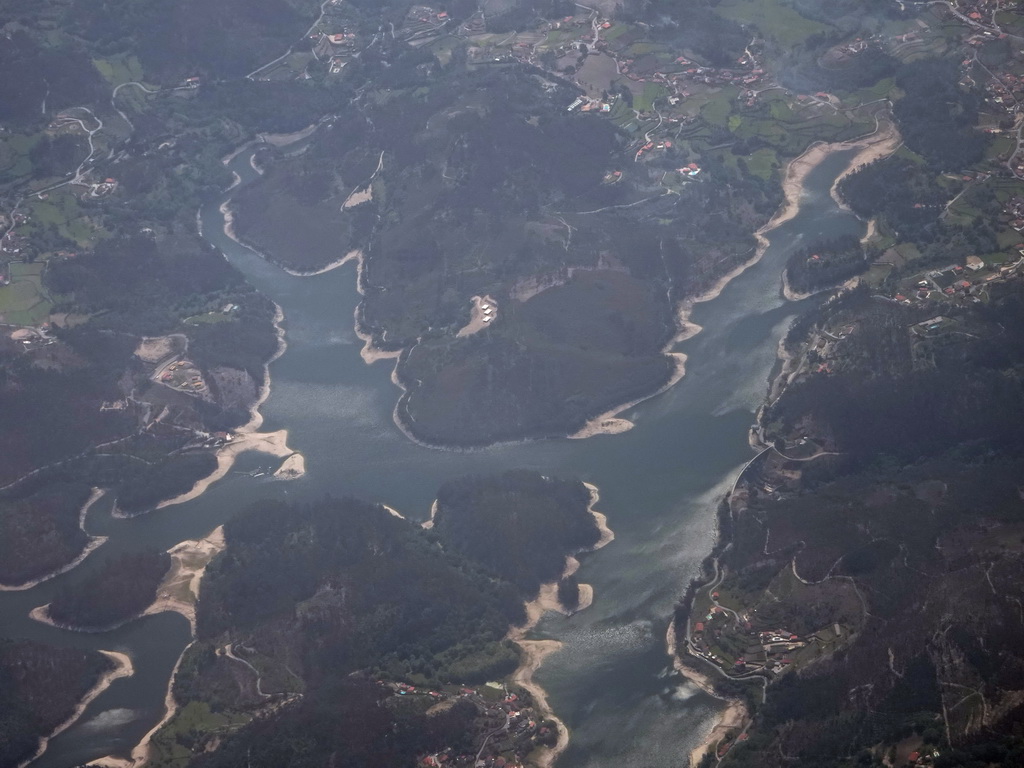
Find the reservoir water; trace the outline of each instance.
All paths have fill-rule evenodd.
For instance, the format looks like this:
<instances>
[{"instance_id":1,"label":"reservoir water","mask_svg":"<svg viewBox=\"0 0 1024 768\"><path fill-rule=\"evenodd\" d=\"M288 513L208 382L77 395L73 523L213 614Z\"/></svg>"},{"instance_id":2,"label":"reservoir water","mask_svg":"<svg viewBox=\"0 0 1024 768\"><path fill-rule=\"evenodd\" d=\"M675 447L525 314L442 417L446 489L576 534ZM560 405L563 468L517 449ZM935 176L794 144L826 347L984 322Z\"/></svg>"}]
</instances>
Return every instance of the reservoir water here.
<instances>
[{"instance_id":1,"label":"reservoir water","mask_svg":"<svg viewBox=\"0 0 1024 768\"><path fill-rule=\"evenodd\" d=\"M571 730L571 744L558 766L680 766L701 739L720 703L672 673L664 639L672 608L714 542L716 502L751 455L746 435L774 364L777 344L799 306L780 298L780 274L788 254L804 240L863 232L863 223L837 207L828 193L833 180L847 166L852 150L831 155L808 175L799 215L770 233L771 244L762 260L732 281L718 298L696 306L691 319L705 330L679 347L688 355L686 376L677 386L623 414L637 423L630 432L584 440L549 440L458 453L421 447L405 438L390 418L398 392L390 380L392 360L365 366L351 322L358 298L353 264L310 278L291 276L224 236L217 202L200 211L204 235L260 290L284 309L287 351L271 365L272 393L263 408L265 430L289 429L289 447L306 455L307 476L290 483L232 473L198 499L128 520L111 518L109 499L94 506L87 521L88 532L110 538L78 568L28 591L0 593L0 637L28 638L57 645L124 651L132 657L137 674L117 681L91 703L77 723L51 741L35 768L68 768L108 754L126 754L160 718L169 674L190 637L186 620L175 613L146 617L109 633L85 634L63 631L29 620L28 611L47 602L63 581L80 579L111 556L145 547L168 548L185 539L201 537L258 498L276 497L294 500L344 493L387 504L414 520L426 519L437 488L448 478L520 467L580 478L598 485L615 542L584 558L579 578L596 589L593 606L571 617L547 616L535 634L563 640L564 648L547 659L535 678L549 691L552 706ZM245 182L255 176L245 151L230 164ZM234 468L243 470L270 463L267 456L244 454Z\"/></svg>"}]
</instances>

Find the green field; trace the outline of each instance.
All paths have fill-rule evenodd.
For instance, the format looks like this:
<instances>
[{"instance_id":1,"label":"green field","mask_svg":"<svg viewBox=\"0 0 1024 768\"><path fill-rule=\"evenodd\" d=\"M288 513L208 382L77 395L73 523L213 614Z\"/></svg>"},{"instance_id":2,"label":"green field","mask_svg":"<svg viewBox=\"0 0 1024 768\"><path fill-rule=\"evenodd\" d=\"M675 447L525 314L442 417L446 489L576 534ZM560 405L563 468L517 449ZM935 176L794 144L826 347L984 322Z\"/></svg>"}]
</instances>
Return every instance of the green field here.
<instances>
[{"instance_id":1,"label":"green field","mask_svg":"<svg viewBox=\"0 0 1024 768\"><path fill-rule=\"evenodd\" d=\"M37 325L48 318L52 305L42 286L42 274L46 263L10 263L10 285L0 286L0 322L16 325Z\"/></svg>"},{"instance_id":2,"label":"green field","mask_svg":"<svg viewBox=\"0 0 1024 768\"><path fill-rule=\"evenodd\" d=\"M602 37L606 40L612 40L616 39L630 30L630 26L626 24L620 23L615 25L610 29L602 33Z\"/></svg>"},{"instance_id":3,"label":"green field","mask_svg":"<svg viewBox=\"0 0 1024 768\"><path fill-rule=\"evenodd\" d=\"M667 98L668 93L667 89L662 85L655 83L646 83L641 95L634 97L634 108L641 112L652 111L655 100Z\"/></svg>"},{"instance_id":4,"label":"green field","mask_svg":"<svg viewBox=\"0 0 1024 768\"><path fill-rule=\"evenodd\" d=\"M232 713L214 713L205 702L191 701L181 708L169 723L152 739L150 761L155 767L180 765L191 756L190 743L198 737L212 732L229 733L247 723L252 718L248 715Z\"/></svg>"},{"instance_id":5,"label":"green field","mask_svg":"<svg viewBox=\"0 0 1024 768\"><path fill-rule=\"evenodd\" d=\"M764 148L756 151L746 158L746 162L749 172L767 181L779 164L778 156L774 151L768 148Z\"/></svg>"},{"instance_id":6,"label":"green field","mask_svg":"<svg viewBox=\"0 0 1024 768\"><path fill-rule=\"evenodd\" d=\"M774 39L782 46L789 47L802 43L810 36L819 33L828 33L833 27L805 18L780 0L725 0L714 9L719 15L742 24L755 26L765 35Z\"/></svg>"},{"instance_id":7,"label":"green field","mask_svg":"<svg viewBox=\"0 0 1024 768\"><path fill-rule=\"evenodd\" d=\"M126 82L139 81L143 78L143 69L138 59L133 55L94 59L93 64L103 77L112 85L118 85Z\"/></svg>"},{"instance_id":8,"label":"green field","mask_svg":"<svg viewBox=\"0 0 1024 768\"><path fill-rule=\"evenodd\" d=\"M32 217L26 229L30 234L39 234L47 229L54 228L63 237L73 240L83 247L91 243L95 238L95 230L80 208L78 199L67 187L50 192L48 199L44 201L34 197L26 204Z\"/></svg>"},{"instance_id":9,"label":"green field","mask_svg":"<svg viewBox=\"0 0 1024 768\"><path fill-rule=\"evenodd\" d=\"M0 181L6 181L26 176L32 172L32 164L29 158L29 152L39 139L38 135L6 134L0 135Z\"/></svg>"},{"instance_id":10,"label":"green field","mask_svg":"<svg viewBox=\"0 0 1024 768\"><path fill-rule=\"evenodd\" d=\"M894 86L894 82L893 78L883 78L870 87L857 90L852 93L844 99L844 104L850 106L854 106L871 102L886 98L892 90Z\"/></svg>"},{"instance_id":11,"label":"green field","mask_svg":"<svg viewBox=\"0 0 1024 768\"><path fill-rule=\"evenodd\" d=\"M701 108L701 115L703 119L712 124L725 127L728 122L728 118L731 113L734 99L732 89L725 90L713 95Z\"/></svg>"}]
</instances>

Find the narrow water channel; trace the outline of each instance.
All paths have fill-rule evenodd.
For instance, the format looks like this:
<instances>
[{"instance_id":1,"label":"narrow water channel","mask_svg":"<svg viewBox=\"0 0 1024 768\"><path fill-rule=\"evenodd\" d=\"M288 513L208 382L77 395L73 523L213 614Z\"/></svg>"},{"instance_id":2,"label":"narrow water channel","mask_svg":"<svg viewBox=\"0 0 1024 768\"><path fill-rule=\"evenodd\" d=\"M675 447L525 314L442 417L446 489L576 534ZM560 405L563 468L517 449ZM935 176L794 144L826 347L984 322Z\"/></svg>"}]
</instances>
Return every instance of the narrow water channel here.
<instances>
[{"instance_id":1,"label":"narrow water channel","mask_svg":"<svg viewBox=\"0 0 1024 768\"><path fill-rule=\"evenodd\" d=\"M126 754L161 716L169 672L189 639L187 622L176 613L148 617L111 632L79 635L28 620L29 609L46 603L64 580L77 580L115 554L155 546L166 549L183 540L201 537L258 498L273 497L297 500L330 493L354 495L393 506L412 520L426 519L437 488L448 478L520 467L577 477L600 486L600 505L617 537L611 545L584 558L579 580L595 585L594 605L570 618L550 616L538 626L537 635L563 640L564 648L546 661L537 676L573 735L559 766L679 766L699 739L717 708L715 700L671 674L663 640L672 607L714 542L715 502L750 455L746 434L775 361L776 344L799 308L780 297L780 273L787 256L803 239L863 232L863 224L837 207L828 192L852 152L835 153L809 174L799 215L771 233L766 257L730 283L717 299L697 306L691 318L705 330L679 347L689 356L686 377L676 387L625 414L637 424L630 432L584 440L553 440L463 452L434 450L410 443L390 419L398 392L390 380L391 361L365 365L351 324L357 297L354 264L314 277L293 277L225 237L217 203L200 211L203 233L261 291L283 307L288 348L271 366L272 392L263 409L266 430L289 429L289 447L306 455L307 476L291 483L233 473L198 499L126 521L110 518L109 503L97 503L86 522L90 533L109 536L109 541L75 570L28 591L0 593L0 635L78 647L124 651L133 658L136 676L115 681L33 765L38 768L66 768L109 754ZM230 164L246 183L255 176L245 151ZM258 454L243 454L236 471L276 462Z\"/></svg>"}]
</instances>

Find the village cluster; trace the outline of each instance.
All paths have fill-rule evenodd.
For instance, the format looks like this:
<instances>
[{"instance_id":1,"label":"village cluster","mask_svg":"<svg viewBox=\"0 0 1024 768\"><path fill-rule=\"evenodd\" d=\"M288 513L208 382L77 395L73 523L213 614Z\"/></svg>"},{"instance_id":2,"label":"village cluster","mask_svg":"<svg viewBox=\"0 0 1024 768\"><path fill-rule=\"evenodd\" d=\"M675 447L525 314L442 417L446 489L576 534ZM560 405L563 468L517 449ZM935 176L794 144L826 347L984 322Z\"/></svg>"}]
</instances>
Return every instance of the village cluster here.
<instances>
[{"instance_id":1,"label":"village cluster","mask_svg":"<svg viewBox=\"0 0 1024 768\"><path fill-rule=\"evenodd\" d=\"M954 264L913 275L902 281L894 290L891 300L907 306L929 302L943 302L957 305L969 303L976 304L986 300L988 288L992 283L1019 278L1024 266L1024 242L1016 247L1016 258L1004 261L994 261L987 263L977 255L967 256L964 265Z\"/></svg>"},{"instance_id":2,"label":"village cluster","mask_svg":"<svg viewBox=\"0 0 1024 768\"><path fill-rule=\"evenodd\" d=\"M730 612L715 602L703 621L695 622L691 635L691 640L696 655L710 662L737 677L756 672L778 675L793 663L793 653L812 644L822 644L842 632L837 624L832 630L835 634L821 639L817 634L805 638L781 628L758 631L753 629L750 619L744 614L740 615L732 614L741 625L745 635L739 636L747 642L740 654L730 659L717 646L724 641L735 646L737 635L726 639L723 632L729 621ZM714 601L718 601L719 593L714 591L711 596Z\"/></svg>"},{"instance_id":3,"label":"village cluster","mask_svg":"<svg viewBox=\"0 0 1024 768\"><path fill-rule=\"evenodd\" d=\"M418 764L425 767L454 766L461 768L524 768L529 754L539 746L553 744L557 736L554 726L550 721L544 721L535 710L528 693L522 690L510 691L504 684L493 682L475 688L463 686L446 686L442 688L419 688L408 683L377 681L379 685L398 697L419 697L428 699L430 704L428 711L440 711L461 702L468 702L477 708L479 727L474 739L478 745L476 754L461 753L449 748L422 756Z\"/></svg>"}]
</instances>

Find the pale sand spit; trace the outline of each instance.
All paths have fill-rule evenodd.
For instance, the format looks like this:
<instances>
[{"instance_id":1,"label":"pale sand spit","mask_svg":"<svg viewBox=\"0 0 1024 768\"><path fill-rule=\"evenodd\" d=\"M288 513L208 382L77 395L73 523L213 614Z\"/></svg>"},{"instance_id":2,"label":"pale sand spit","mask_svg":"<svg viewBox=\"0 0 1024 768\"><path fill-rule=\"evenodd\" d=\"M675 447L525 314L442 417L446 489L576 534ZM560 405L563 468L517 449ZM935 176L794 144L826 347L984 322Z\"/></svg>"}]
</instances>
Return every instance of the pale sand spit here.
<instances>
[{"instance_id":1,"label":"pale sand spit","mask_svg":"<svg viewBox=\"0 0 1024 768\"><path fill-rule=\"evenodd\" d=\"M545 613L549 611L568 613L557 598L557 581L541 585L537 598L525 604L527 619L523 625L511 629L507 637L518 645L522 653L521 663L512 676L512 681L529 691L533 697L540 712L555 723L557 732L556 745L542 751L535 763L542 768L550 768L569 744L569 731L562 721L554 714L548 701L546 692L532 677L546 657L560 649L562 644L555 640L529 640L525 637L537 624ZM593 508L600 498L598 487L586 482L590 495L588 510L594 518L601 534L597 544L585 551L596 551L614 540L614 534L607 524L607 517ZM591 585L580 584L580 601L576 611L583 610L591 605L593 600L593 589ZM574 574L580 566L578 559L568 555L561 578L566 578ZM436 508L436 500L430 518L432 523Z\"/></svg>"},{"instance_id":2,"label":"pale sand spit","mask_svg":"<svg viewBox=\"0 0 1024 768\"><path fill-rule=\"evenodd\" d=\"M201 582L208 564L217 554L226 548L223 524L201 539L184 541L167 550L172 559L171 567L157 590L157 598L141 615L151 615L168 611L180 613L189 621L194 636L196 621L195 607L199 597Z\"/></svg>"},{"instance_id":3,"label":"pale sand spit","mask_svg":"<svg viewBox=\"0 0 1024 768\"><path fill-rule=\"evenodd\" d=\"M134 668L130 657L124 653L104 650L98 651L115 663L115 667L103 675L79 702L71 716L53 731L49 736L41 738L36 753L31 757L19 764L18 768L23 768L38 758L46 751L49 741L67 729L79 719L89 704L108 688L115 680L125 677L131 677L134 673Z\"/></svg>"}]
</instances>

